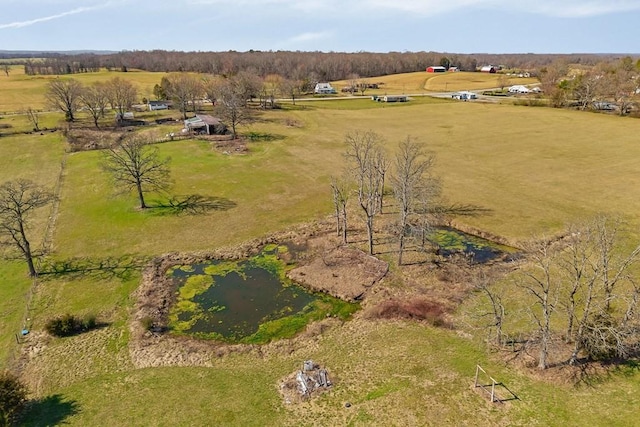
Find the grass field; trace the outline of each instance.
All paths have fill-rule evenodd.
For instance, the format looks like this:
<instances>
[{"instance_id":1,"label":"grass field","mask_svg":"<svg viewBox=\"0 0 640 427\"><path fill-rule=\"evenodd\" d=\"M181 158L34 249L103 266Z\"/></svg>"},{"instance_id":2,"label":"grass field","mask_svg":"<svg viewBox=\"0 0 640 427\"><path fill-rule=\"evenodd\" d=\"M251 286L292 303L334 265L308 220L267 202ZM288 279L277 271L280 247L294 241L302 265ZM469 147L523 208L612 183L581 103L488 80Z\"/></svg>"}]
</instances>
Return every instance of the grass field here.
<instances>
[{"instance_id":1,"label":"grass field","mask_svg":"<svg viewBox=\"0 0 640 427\"><path fill-rule=\"evenodd\" d=\"M84 257L98 262L111 256L124 268L112 276L98 272L81 275L41 276L29 314L33 333L38 334L47 318L68 312L97 314L108 326L75 337L49 340L26 366L24 374L37 401L25 425L42 425L43 421L81 426L110 425L473 425L632 425L640 393L640 376L631 369L618 372L592 387L555 384L529 375L488 355L479 338L473 338L463 322L457 330L436 329L412 322L356 320L328 328L322 335L298 338L214 360L211 368L193 367L135 368L130 356L128 316L132 305L131 294L140 279L140 262L151 256L172 251L206 250L234 244L330 215L329 178L342 172L345 132L373 130L384 136L389 155L408 134L437 155L436 169L450 202L471 203L489 209L492 214L457 220L516 242L534 235L559 233L566 223L604 211L620 213L638 228L640 147L637 143L640 120L564 110L421 99L391 106L367 101L326 101L266 112L244 131L272 135L271 141L249 142L249 153L225 155L204 141L177 141L158 145L162 155L172 157L173 195L199 194L218 198L221 208L202 215L170 215L160 207L139 212L134 195L116 196L108 177L101 171L99 151L66 154L59 213L54 224L52 259L58 261ZM0 181L27 176L51 187L55 185L66 145L59 133L0 136ZM24 298L31 284L21 263L2 261L0 265L0 360L6 360L15 348L13 335L22 325ZM326 365L336 381L333 390L314 401L298 405L286 405L278 395L278 381L298 369L309 358ZM494 406L470 387L477 362L517 394L520 400ZM41 242L49 212L43 212L34 221L33 235ZM166 202L167 195L153 195L150 204ZM15 127L25 126L16 116Z\"/></svg>"},{"instance_id":2,"label":"grass field","mask_svg":"<svg viewBox=\"0 0 640 427\"><path fill-rule=\"evenodd\" d=\"M24 74L24 67L14 66L9 76L0 75L0 92L2 96L0 100L0 114L25 111L29 107L38 110L46 109L44 93L48 81L58 78L73 78L86 85L96 82L102 82L117 77L132 81L137 89L139 100L143 98L153 99L153 87L160 82L165 73L158 73L133 70L126 73L105 70L97 73L81 73L70 76L40 75L30 76Z\"/></svg>"},{"instance_id":3,"label":"grass field","mask_svg":"<svg viewBox=\"0 0 640 427\"><path fill-rule=\"evenodd\" d=\"M364 94L369 95L378 95L388 93L419 94L423 93L468 90L479 90L500 87L498 81L500 74L496 74L473 72L457 72L437 73L416 72L368 78L367 82L380 84L380 89L368 89ZM509 85L521 84L525 85L537 83L537 78L523 78L513 77L508 80ZM347 79L332 83L338 92L344 87L349 87L350 83Z\"/></svg>"}]
</instances>

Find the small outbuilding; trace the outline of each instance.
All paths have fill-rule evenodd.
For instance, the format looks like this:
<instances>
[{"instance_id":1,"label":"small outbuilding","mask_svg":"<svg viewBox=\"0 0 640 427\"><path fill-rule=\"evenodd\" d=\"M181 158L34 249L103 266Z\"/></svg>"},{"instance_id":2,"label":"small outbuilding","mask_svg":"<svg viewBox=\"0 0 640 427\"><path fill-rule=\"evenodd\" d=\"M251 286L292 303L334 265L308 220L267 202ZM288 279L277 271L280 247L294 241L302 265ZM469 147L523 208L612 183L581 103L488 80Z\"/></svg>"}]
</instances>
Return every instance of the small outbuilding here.
<instances>
[{"instance_id":1,"label":"small outbuilding","mask_svg":"<svg viewBox=\"0 0 640 427\"><path fill-rule=\"evenodd\" d=\"M492 73L496 73L497 71L496 67L495 67L491 65L484 65L486 66L482 66L480 70L481 72Z\"/></svg>"},{"instance_id":2,"label":"small outbuilding","mask_svg":"<svg viewBox=\"0 0 640 427\"><path fill-rule=\"evenodd\" d=\"M379 102L407 102L409 98L405 95L386 95L384 96L378 97L377 100Z\"/></svg>"},{"instance_id":3,"label":"small outbuilding","mask_svg":"<svg viewBox=\"0 0 640 427\"><path fill-rule=\"evenodd\" d=\"M448 71L451 72L456 72L460 71L458 67L452 66L450 67L449 67Z\"/></svg>"},{"instance_id":4,"label":"small outbuilding","mask_svg":"<svg viewBox=\"0 0 640 427\"><path fill-rule=\"evenodd\" d=\"M468 100L477 99L477 94L473 92L465 91L461 91L452 95L452 98L455 99L467 101Z\"/></svg>"},{"instance_id":5,"label":"small outbuilding","mask_svg":"<svg viewBox=\"0 0 640 427\"><path fill-rule=\"evenodd\" d=\"M157 100L159 101L148 101L148 107L149 111L165 110L169 109L169 102L167 101Z\"/></svg>"},{"instance_id":6,"label":"small outbuilding","mask_svg":"<svg viewBox=\"0 0 640 427\"><path fill-rule=\"evenodd\" d=\"M529 93L532 91L523 85L515 85L508 88L508 90L509 93L515 93L524 94Z\"/></svg>"},{"instance_id":7,"label":"small outbuilding","mask_svg":"<svg viewBox=\"0 0 640 427\"><path fill-rule=\"evenodd\" d=\"M426 72L431 73L435 73L446 72L447 70L445 67L441 66L430 66L426 68Z\"/></svg>"},{"instance_id":8,"label":"small outbuilding","mask_svg":"<svg viewBox=\"0 0 640 427\"><path fill-rule=\"evenodd\" d=\"M226 126L218 118L207 115L196 115L195 117L188 119L184 121L184 127L189 131L193 132L206 134L211 135L223 135L226 131Z\"/></svg>"}]
</instances>

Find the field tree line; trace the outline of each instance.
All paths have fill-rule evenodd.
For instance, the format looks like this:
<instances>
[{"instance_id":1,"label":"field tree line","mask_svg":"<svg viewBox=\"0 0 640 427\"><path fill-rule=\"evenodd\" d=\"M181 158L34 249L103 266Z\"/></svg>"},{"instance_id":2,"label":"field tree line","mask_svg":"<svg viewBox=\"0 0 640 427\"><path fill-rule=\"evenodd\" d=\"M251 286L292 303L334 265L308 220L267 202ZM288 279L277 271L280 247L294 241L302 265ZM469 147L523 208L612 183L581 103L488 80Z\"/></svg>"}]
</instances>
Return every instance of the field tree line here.
<instances>
[{"instance_id":1,"label":"field tree line","mask_svg":"<svg viewBox=\"0 0 640 427\"><path fill-rule=\"evenodd\" d=\"M232 74L203 74L176 72L166 75L154 86L153 95L158 100L171 100L186 120L188 110L196 113L203 101L207 100L212 103L215 112L224 122L229 123L234 139L237 133L237 126L251 120L251 110L247 108L247 100L258 99L261 108L273 108L277 97L291 99L295 105L296 98L313 90L313 84L318 80L307 77L288 78L280 74L261 75L255 71L239 70ZM613 62L600 62L593 66L571 71L566 61L556 61L539 69L538 74L545 97L553 107L576 107L582 110L612 108L608 106L610 101L621 115L628 114L637 103L640 96L640 61L635 62L628 56ZM69 122L75 121L75 113L81 108L88 112L97 128L108 107L121 118L136 102L147 103L147 99L138 100L135 85L122 77L114 77L103 83L97 82L86 86L72 78L58 78L50 82L46 94L47 104L52 108L61 111ZM346 76L352 87L361 90L363 95L370 82L365 75L351 73ZM33 125L34 130L38 130L38 117L30 107L27 116ZM506 79L501 78L498 84L505 85ZM442 62L449 63L448 58L441 58Z\"/></svg>"},{"instance_id":2,"label":"field tree line","mask_svg":"<svg viewBox=\"0 0 640 427\"><path fill-rule=\"evenodd\" d=\"M61 75L96 71L103 68L115 71L125 71L132 69L160 72L180 72L187 71L208 74L233 75L241 71L248 71L261 77L276 74L291 80L328 81L346 79L351 73L367 77L421 71L432 65L455 66L464 71L475 71L478 66L490 64L529 70L537 69L558 60L585 65L594 65L602 61L614 60L616 55L574 54L488 54L484 53L464 54L433 52L390 52L386 53L358 52L353 53L339 52L264 51L188 52L155 50L151 51L126 51L103 55L85 53L76 55L46 54L40 55L40 59L15 59L14 63L23 64L27 75L42 74Z\"/></svg>"}]
</instances>

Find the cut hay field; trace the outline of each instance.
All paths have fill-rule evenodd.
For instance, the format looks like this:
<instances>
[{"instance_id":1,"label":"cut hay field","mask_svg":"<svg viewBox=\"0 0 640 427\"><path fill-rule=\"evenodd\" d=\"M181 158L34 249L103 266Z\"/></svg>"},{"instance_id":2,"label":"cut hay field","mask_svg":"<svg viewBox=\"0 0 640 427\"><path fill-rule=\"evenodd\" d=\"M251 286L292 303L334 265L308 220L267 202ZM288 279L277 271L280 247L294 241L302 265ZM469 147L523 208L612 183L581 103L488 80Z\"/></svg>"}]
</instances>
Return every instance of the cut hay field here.
<instances>
[{"instance_id":1,"label":"cut hay field","mask_svg":"<svg viewBox=\"0 0 640 427\"><path fill-rule=\"evenodd\" d=\"M380 83L380 89L370 89L365 92L366 95L378 95L387 93L410 94L419 94L433 92L439 92L467 90L477 90L495 88L501 85L497 82L501 74L495 74L475 72L456 72L438 73L415 72L367 78L368 83ZM523 78L513 77L508 79L508 85L520 84L525 85L538 83L537 78ZM349 87L350 83L347 79L331 83L339 92L344 87Z\"/></svg>"},{"instance_id":2,"label":"cut hay field","mask_svg":"<svg viewBox=\"0 0 640 427\"><path fill-rule=\"evenodd\" d=\"M119 77L133 82L138 92L139 99L146 98L153 99L153 88L155 84L159 84L165 73L158 73L135 70L131 70L126 73L106 70L94 73L81 73L68 76L42 75L31 76L24 74L24 67L14 66L8 78L3 74L0 79L0 114L4 114L24 111L29 107L38 110L49 109L46 105L44 95L47 83L51 80L58 78L73 78L84 84L106 81L114 77Z\"/></svg>"},{"instance_id":3,"label":"cut hay field","mask_svg":"<svg viewBox=\"0 0 640 427\"><path fill-rule=\"evenodd\" d=\"M140 213L133 195L117 196L99 166L100 152L77 152L66 156L59 210L54 222L52 261L83 257L100 262L110 257L123 263L173 251L208 250L232 245L329 216L332 211L328 180L342 171L345 132L373 130L384 136L389 154L409 135L437 155L436 173L443 179L444 193L451 202L476 204L489 210L491 214L457 221L515 242L536 235L560 233L565 224L603 211L620 213L638 227L640 171L640 120L557 109L451 102L412 102L391 106L355 101L325 101L266 112L244 131L274 136L270 141L249 142L247 154L225 154L201 140L176 141L157 145L162 155L172 157L173 195L198 194L218 199L221 208L201 215L176 215L157 207ZM312 328L301 337L214 358L210 367L171 366L138 368L129 352L131 295L141 277L139 264L117 274L41 275L29 316L34 338L40 337L43 323L54 315L96 313L108 326L72 338L42 340L25 365L24 376L36 400L24 425L65 423L79 426L108 425L380 425L584 425L605 426L634 424L640 392L640 376L633 370L622 370L592 387L576 387L534 377L492 357L461 321L455 330L439 329L414 322L369 320L360 315L352 322L329 321L325 328ZM17 177L31 177L53 187L66 146L60 134L0 136L0 182ZM17 309L30 285L20 264L1 261L0 276L6 283L0 287L0 360L5 360L15 347L11 341L23 314ZM294 372L307 358L325 364L335 379L334 389L316 400L298 405L284 403L278 392L279 381ZM477 362L516 393L520 400L494 406L471 387ZM33 232L41 241L46 213L42 213ZM166 202L166 196L153 195L150 204ZM425 270L426 280L435 273Z\"/></svg>"}]
</instances>

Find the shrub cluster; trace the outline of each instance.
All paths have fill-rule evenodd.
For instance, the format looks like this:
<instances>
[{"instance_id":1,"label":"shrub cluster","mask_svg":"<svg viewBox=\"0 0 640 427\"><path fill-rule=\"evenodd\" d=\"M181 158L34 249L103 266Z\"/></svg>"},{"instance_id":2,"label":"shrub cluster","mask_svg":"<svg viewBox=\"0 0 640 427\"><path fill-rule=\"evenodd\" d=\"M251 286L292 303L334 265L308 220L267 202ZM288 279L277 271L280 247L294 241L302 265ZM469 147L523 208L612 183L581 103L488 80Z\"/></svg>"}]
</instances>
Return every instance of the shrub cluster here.
<instances>
[{"instance_id":1,"label":"shrub cluster","mask_svg":"<svg viewBox=\"0 0 640 427\"><path fill-rule=\"evenodd\" d=\"M445 309L441 304L425 299L413 299L408 301L391 300L385 301L369 310L368 314L370 318L395 319L408 319L423 320L428 322L434 326L448 326L444 317L445 313Z\"/></svg>"},{"instance_id":2,"label":"shrub cluster","mask_svg":"<svg viewBox=\"0 0 640 427\"><path fill-rule=\"evenodd\" d=\"M51 319L46 323L45 328L49 334L60 337L64 337L74 335L93 329L97 326L95 315L89 315L82 318L69 314L67 314L62 316Z\"/></svg>"}]
</instances>

